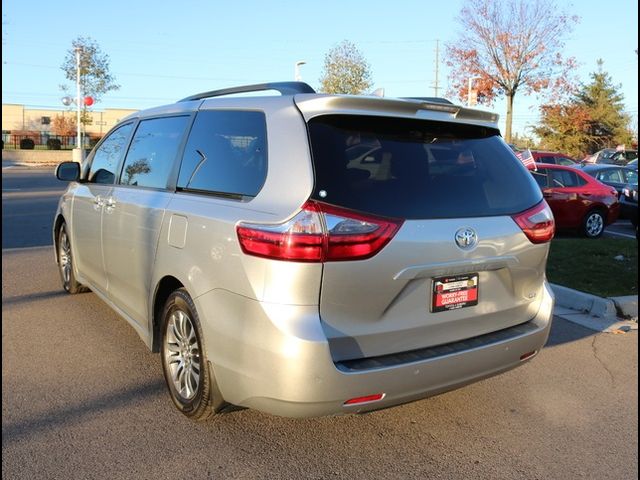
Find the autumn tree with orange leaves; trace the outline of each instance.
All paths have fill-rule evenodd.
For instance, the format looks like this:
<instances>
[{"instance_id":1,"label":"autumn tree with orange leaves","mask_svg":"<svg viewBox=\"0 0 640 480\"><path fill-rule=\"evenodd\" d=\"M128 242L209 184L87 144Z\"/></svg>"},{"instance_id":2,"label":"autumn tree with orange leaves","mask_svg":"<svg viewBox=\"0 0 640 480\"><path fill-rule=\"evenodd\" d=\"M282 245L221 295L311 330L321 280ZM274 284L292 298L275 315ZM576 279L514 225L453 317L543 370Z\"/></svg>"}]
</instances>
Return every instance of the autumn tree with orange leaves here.
<instances>
[{"instance_id":1,"label":"autumn tree with orange leaves","mask_svg":"<svg viewBox=\"0 0 640 480\"><path fill-rule=\"evenodd\" d=\"M71 116L56 115L52 120L51 125L51 131L54 135L63 136L68 136L75 135L77 130L76 125L76 119Z\"/></svg>"},{"instance_id":2,"label":"autumn tree with orange leaves","mask_svg":"<svg viewBox=\"0 0 640 480\"><path fill-rule=\"evenodd\" d=\"M598 59L596 72L591 73L591 81L577 89L567 100L545 104L540 107L541 118L539 124L532 130L540 139L544 148L563 152L580 159L586 154L591 154L602 148L614 147L620 144L630 145L632 141L631 119L629 114L625 112L624 97L620 91L621 85L614 85L610 76L604 69L604 62Z\"/></svg>"},{"instance_id":3,"label":"autumn tree with orange leaves","mask_svg":"<svg viewBox=\"0 0 640 480\"><path fill-rule=\"evenodd\" d=\"M521 89L530 94L535 92L550 95L569 87L571 74L576 62L571 58L563 58L561 54L564 44L564 39L578 19L561 11L553 0L468 0L456 19L462 28L455 42L447 44L447 64L450 68L449 80L452 94L466 100L469 78L478 77L474 82L480 103L491 105L496 98L504 96L507 104L505 140L511 142L514 97Z\"/></svg>"}]
</instances>

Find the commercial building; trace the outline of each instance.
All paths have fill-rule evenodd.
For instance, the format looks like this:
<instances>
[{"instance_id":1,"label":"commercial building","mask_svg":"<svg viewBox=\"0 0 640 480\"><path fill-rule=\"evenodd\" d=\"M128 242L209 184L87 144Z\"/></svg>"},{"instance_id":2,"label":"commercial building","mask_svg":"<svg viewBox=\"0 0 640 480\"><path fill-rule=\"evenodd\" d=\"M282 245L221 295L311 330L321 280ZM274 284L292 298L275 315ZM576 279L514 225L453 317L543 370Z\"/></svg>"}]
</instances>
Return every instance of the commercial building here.
<instances>
[{"instance_id":1,"label":"commercial building","mask_svg":"<svg viewBox=\"0 0 640 480\"><path fill-rule=\"evenodd\" d=\"M56 116L71 117L76 118L76 111L72 109L39 108L16 104L2 104L2 131L3 135L20 132L30 132L44 134L51 134L52 121ZM89 111L92 122L84 126L84 132L90 137L101 137L105 134L119 121L128 115L137 111L132 109L108 109Z\"/></svg>"}]
</instances>

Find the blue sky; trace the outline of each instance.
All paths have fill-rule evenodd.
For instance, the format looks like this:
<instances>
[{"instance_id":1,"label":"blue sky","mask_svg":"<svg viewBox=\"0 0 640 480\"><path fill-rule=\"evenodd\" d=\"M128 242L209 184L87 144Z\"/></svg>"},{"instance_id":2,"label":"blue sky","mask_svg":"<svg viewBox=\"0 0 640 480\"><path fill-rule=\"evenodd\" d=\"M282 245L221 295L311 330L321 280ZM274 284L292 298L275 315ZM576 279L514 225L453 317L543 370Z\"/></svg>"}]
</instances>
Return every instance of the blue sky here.
<instances>
[{"instance_id":1,"label":"blue sky","mask_svg":"<svg viewBox=\"0 0 640 480\"><path fill-rule=\"evenodd\" d=\"M436 40L440 40L440 86L448 87L443 45L455 39L460 27L455 20L465 0L431 1L325 0L321 2L287 1L188 1L140 0L95 2L66 0L50 1L3 0L2 102L61 108L59 84L66 82L60 67L73 38L80 35L93 37L111 58L111 70L121 86L120 90L107 94L95 108L144 108L171 102L197 92L235 85L293 79L295 61L307 61L300 69L303 80L318 88L325 53L341 40L347 39L356 44L370 64L375 88L384 87L386 96L430 96L434 94ZM635 0L577 0L573 2L556 0L561 7L581 18L568 38L564 54L575 57L580 65L577 76L583 81L588 81L588 74L596 69L596 60L601 57L615 84L621 84L627 111L637 119L638 101L638 66L636 53L638 34L638 8ZM515 97L514 130L521 133L537 118L537 100L521 92ZM490 109L505 117L504 100L498 100Z\"/></svg>"}]
</instances>

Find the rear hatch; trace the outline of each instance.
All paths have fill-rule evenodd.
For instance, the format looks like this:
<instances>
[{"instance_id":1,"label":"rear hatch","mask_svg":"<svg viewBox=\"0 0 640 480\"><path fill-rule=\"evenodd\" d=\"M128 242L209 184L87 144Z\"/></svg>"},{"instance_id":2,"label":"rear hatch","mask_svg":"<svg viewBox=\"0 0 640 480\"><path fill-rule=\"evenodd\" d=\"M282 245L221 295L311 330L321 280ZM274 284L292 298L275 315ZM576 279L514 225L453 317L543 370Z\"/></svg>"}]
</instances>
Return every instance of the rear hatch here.
<instances>
[{"instance_id":1,"label":"rear hatch","mask_svg":"<svg viewBox=\"0 0 640 480\"><path fill-rule=\"evenodd\" d=\"M550 215L537 185L501 138L497 129L486 126L370 115L315 115L308 123L316 181L311 200L330 212L351 212L364 226L381 220L397 227L380 249L364 259L350 260L348 256L324 263L320 302L321 319L335 361L377 356L455 342L513 326L531 320L538 311L545 274L548 241L553 234L529 238L523 231L527 224L522 212ZM325 217L326 229L331 230L331 214Z\"/></svg>"}]
</instances>

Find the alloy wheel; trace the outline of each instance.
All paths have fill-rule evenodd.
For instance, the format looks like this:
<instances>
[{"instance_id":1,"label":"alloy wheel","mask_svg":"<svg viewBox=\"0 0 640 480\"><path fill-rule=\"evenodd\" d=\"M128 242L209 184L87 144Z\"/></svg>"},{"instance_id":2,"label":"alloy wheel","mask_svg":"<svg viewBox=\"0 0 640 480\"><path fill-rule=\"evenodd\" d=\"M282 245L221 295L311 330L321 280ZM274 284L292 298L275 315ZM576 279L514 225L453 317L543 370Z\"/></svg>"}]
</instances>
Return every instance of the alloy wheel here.
<instances>
[{"instance_id":1,"label":"alloy wheel","mask_svg":"<svg viewBox=\"0 0 640 480\"><path fill-rule=\"evenodd\" d=\"M168 320L164 349L165 362L169 370L171 380L176 391L184 400L192 400L197 393L200 382L201 369L200 358L200 348L192 321L187 313L179 309L172 312Z\"/></svg>"}]
</instances>

